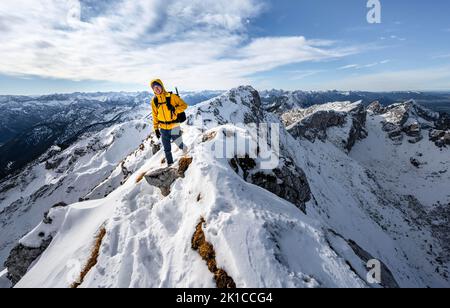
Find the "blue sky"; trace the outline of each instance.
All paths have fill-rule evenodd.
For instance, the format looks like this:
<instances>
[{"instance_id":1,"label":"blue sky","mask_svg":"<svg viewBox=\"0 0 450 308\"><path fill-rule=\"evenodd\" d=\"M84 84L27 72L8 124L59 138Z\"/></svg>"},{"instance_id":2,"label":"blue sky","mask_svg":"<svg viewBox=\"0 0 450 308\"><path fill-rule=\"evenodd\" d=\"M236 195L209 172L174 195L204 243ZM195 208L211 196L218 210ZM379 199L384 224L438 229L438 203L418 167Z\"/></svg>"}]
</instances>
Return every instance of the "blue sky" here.
<instances>
[{"instance_id":1,"label":"blue sky","mask_svg":"<svg viewBox=\"0 0 450 308\"><path fill-rule=\"evenodd\" d=\"M446 0L381 0L381 24L368 24L366 17L368 11L367 0L261 0L67 0L3 0L0 7L0 94L38 94L83 91L128 91L147 90L149 80L155 77L163 78L170 88L176 86L183 90L226 89L242 84L250 84L259 89L273 88L315 90L329 89L382 91L403 90L450 90L450 20L447 15L450 10L450 3Z\"/></svg>"}]
</instances>

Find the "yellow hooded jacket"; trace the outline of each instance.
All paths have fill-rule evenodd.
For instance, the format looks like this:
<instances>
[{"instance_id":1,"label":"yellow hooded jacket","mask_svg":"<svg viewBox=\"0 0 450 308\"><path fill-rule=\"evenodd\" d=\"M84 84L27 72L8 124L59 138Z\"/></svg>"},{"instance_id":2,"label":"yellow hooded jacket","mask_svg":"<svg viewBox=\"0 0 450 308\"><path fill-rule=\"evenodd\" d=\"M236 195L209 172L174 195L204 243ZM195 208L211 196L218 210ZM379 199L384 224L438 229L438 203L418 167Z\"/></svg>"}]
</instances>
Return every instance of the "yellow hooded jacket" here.
<instances>
[{"instance_id":1,"label":"yellow hooded jacket","mask_svg":"<svg viewBox=\"0 0 450 308\"><path fill-rule=\"evenodd\" d=\"M162 85L163 89L163 93L160 95L155 95L151 101L153 120L153 125L155 131L159 129L170 130L180 125L179 123L171 123L176 121L178 114L185 111L189 107L178 95L169 93L165 89L164 85L160 79L156 79L151 81L150 85L156 82ZM173 113L169 110L166 103L167 101L167 97L170 97L170 104L175 108L175 112ZM158 102L157 106L155 103L155 99L157 96Z\"/></svg>"}]
</instances>

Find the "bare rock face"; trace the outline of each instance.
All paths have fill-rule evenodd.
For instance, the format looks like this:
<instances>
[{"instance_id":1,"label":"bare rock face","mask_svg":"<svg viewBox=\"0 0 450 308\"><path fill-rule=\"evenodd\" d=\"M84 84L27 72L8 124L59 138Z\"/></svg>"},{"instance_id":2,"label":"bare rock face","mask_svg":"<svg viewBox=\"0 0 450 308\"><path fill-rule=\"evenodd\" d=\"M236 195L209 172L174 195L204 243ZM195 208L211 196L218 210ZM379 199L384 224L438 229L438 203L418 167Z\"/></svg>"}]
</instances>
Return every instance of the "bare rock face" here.
<instances>
[{"instance_id":1,"label":"bare rock face","mask_svg":"<svg viewBox=\"0 0 450 308\"><path fill-rule=\"evenodd\" d=\"M413 166L417 168L421 168L419 167L423 164L416 158L412 158L414 157L410 158L410 161Z\"/></svg>"},{"instance_id":2,"label":"bare rock face","mask_svg":"<svg viewBox=\"0 0 450 308\"><path fill-rule=\"evenodd\" d=\"M41 246L36 248L27 247L19 243L11 252L4 265L8 269L8 273L7 278L11 281L13 285L17 284L27 272L32 263L47 249L51 242L53 238L48 238L42 242Z\"/></svg>"},{"instance_id":3,"label":"bare rock face","mask_svg":"<svg viewBox=\"0 0 450 308\"><path fill-rule=\"evenodd\" d=\"M160 143L156 143L153 139L151 140L152 154L155 155L157 153L161 150L161 145Z\"/></svg>"},{"instance_id":4,"label":"bare rock face","mask_svg":"<svg viewBox=\"0 0 450 308\"><path fill-rule=\"evenodd\" d=\"M316 112L288 130L295 138L302 137L307 139L312 142L318 139L325 142L327 135L326 130L330 127L343 125L346 121L346 114L338 113L334 111L319 111Z\"/></svg>"},{"instance_id":5,"label":"bare rock face","mask_svg":"<svg viewBox=\"0 0 450 308\"><path fill-rule=\"evenodd\" d=\"M294 138L305 138L312 142L316 140L325 141L328 137L328 129L332 127L343 127L345 124L349 126L347 134L342 141L345 149L349 153L357 141L368 136L365 128L367 115L367 111L362 103L346 106L344 110L315 110L316 106L308 109L291 112L283 116L283 120L288 127L288 131ZM295 119L299 120L295 123Z\"/></svg>"},{"instance_id":6,"label":"bare rock face","mask_svg":"<svg viewBox=\"0 0 450 308\"><path fill-rule=\"evenodd\" d=\"M64 160L64 157L57 157L46 161L45 164L46 171L47 170L53 170L58 168Z\"/></svg>"},{"instance_id":7,"label":"bare rock face","mask_svg":"<svg viewBox=\"0 0 450 308\"><path fill-rule=\"evenodd\" d=\"M430 140L434 142L439 147L443 147L449 145L450 145L450 130L446 131L433 129L434 130L430 130L429 135Z\"/></svg>"},{"instance_id":8,"label":"bare rock face","mask_svg":"<svg viewBox=\"0 0 450 308\"><path fill-rule=\"evenodd\" d=\"M450 129L450 114L446 113L441 113L440 116L439 120L436 123L436 129L440 130L449 131Z\"/></svg>"},{"instance_id":9,"label":"bare rock face","mask_svg":"<svg viewBox=\"0 0 450 308\"><path fill-rule=\"evenodd\" d=\"M402 143L403 139L408 138L408 142L414 144L422 141L428 129L428 134L429 140L433 142L439 147L444 147L450 144L450 120L448 114L433 112L419 105L413 101L409 101L401 104L396 104L383 108L379 108L375 105L368 106L368 110L377 115L381 115L385 118L382 123L384 132L385 130L389 138L398 144Z\"/></svg>"},{"instance_id":10,"label":"bare rock face","mask_svg":"<svg viewBox=\"0 0 450 308\"><path fill-rule=\"evenodd\" d=\"M236 173L241 174L246 181L263 188L288 201L296 205L302 212L306 213L306 204L311 198L311 191L306 176L303 171L289 160L287 160L279 167L270 171L266 170L263 171L258 169L256 161L248 157L242 158L236 157L230 160L230 165Z\"/></svg>"},{"instance_id":11,"label":"bare rock face","mask_svg":"<svg viewBox=\"0 0 450 308\"><path fill-rule=\"evenodd\" d=\"M367 137L367 131L365 130L367 118L367 112L363 105L361 104L354 109L350 111L350 113L352 120L352 125L346 145L347 150L349 153L357 141L363 139Z\"/></svg>"},{"instance_id":12,"label":"bare rock face","mask_svg":"<svg viewBox=\"0 0 450 308\"><path fill-rule=\"evenodd\" d=\"M180 159L178 168L173 167L169 167L163 168L153 171L145 176L146 181L151 185L160 188L161 192L163 196L169 196L170 192L171 185L179 178L183 178L185 173L192 162L193 159L190 157L184 157Z\"/></svg>"},{"instance_id":13,"label":"bare rock face","mask_svg":"<svg viewBox=\"0 0 450 308\"><path fill-rule=\"evenodd\" d=\"M367 108L368 111L370 111L375 114L380 114L384 113L386 109L378 102L380 101L374 101L374 102L370 104Z\"/></svg>"},{"instance_id":14,"label":"bare rock face","mask_svg":"<svg viewBox=\"0 0 450 308\"><path fill-rule=\"evenodd\" d=\"M447 131L444 135L443 140L441 141L443 141L445 145L450 145L450 131Z\"/></svg>"},{"instance_id":15,"label":"bare rock face","mask_svg":"<svg viewBox=\"0 0 450 308\"><path fill-rule=\"evenodd\" d=\"M436 142L440 140L445 136L446 132L442 130L438 130L434 129L432 130L430 130L429 135L430 140L434 142Z\"/></svg>"},{"instance_id":16,"label":"bare rock face","mask_svg":"<svg viewBox=\"0 0 450 308\"><path fill-rule=\"evenodd\" d=\"M145 176L146 181L151 185L160 188L163 196L168 196L170 193L170 188L171 186L179 176L177 169L170 167L158 169Z\"/></svg>"},{"instance_id":17,"label":"bare rock face","mask_svg":"<svg viewBox=\"0 0 450 308\"><path fill-rule=\"evenodd\" d=\"M52 241L56 233L64 218L67 208L67 203L61 202L52 206L50 210L44 214L44 219L40 225L26 236L33 240L30 242L18 243L11 251L4 265L8 270L7 278L10 280L13 285L17 284L27 272L32 264L35 262L48 247Z\"/></svg>"}]
</instances>

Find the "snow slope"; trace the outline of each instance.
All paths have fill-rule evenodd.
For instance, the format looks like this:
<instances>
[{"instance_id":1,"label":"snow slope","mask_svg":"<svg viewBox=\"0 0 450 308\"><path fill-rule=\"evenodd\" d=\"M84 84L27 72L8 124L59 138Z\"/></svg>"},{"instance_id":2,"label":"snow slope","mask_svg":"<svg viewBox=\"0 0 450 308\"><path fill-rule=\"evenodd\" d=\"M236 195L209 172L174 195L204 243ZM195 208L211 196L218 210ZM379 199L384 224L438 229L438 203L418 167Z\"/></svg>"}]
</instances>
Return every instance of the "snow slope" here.
<instances>
[{"instance_id":1,"label":"snow slope","mask_svg":"<svg viewBox=\"0 0 450 308\"><path fill-rule=\"evenodd\" d=\"M11 286L11 282L7 279L6 274L7 276L7 271L6 269L1 272L0 273L0 288L10 288Z\"/></svg>"},{"instance_id":2,"label":"snow slope","mask_svg":"<svg viewBox=\"0 0 450 308\"><path fill-rule=\"evenodd\" d=\"M414 145L406 140L400 145L391 140L382 128L381 116L369 113L365 128L368 136L356 142L348 156L336 140L343 140L346 136L346 125L328 128L328 138L323 142L311 142L302 138L297 138L297 143L287 142L293 147L292 152L296 154L296 162L306 173L314 199L307 206L309 215L327 224L344 238L355 242L375 258L382 261L393 273L398 284L403 287L429 286L434 287L448 287L450 283L448 276L449 259L448 248L448 210L444 207L450 205L449 191L450 179L445 171L450 165L448 148L439 148L426 138ZM333 103L312 108L318 111L326 109L341 112L347 107L352 106L347 103ZM410 157L417 157L426 164L417 169L410 163Z\"/></svg>"},{"instance_id":3,"label":"snow slope","mask_svg":"<svg viewBox=\"0 0 450 308\"><path fill-rule=\"evenodd\" d=\"M370 114L368 118L367 127L370 133L366 139L356 145L350 156L373 171L385 189L402 195L411 194L415 196L424 206L428 207L450 201L450 191L448 185L450 181L450 156L447 149L436 147L433 142L425 138L415 144L411 144L405 140L399 145L386 138L386 134L382 129L382 124L383 116L379 115ZM422 164L419 169L415 167L410 163L410 158L417 158Z\"/></svg>"},{"instance_id":4,"label":"snow slope","mask_svg":"<svg viewBox=\"0 0 450 308\"><path fill-rule=\"evenodd\" d=\"M62 202L68 204L76 202L94 189L100 182L109 177L111 173L130 152L139 146L152 130L148 119L145 119L145 109L137 109L128 115L129 121L106 128L97 133L89 133L64 151L51 149L39 160L30 165L23 172L0 185L0 231L2 235L0 239L0 262L2 266L11 249L20 238L31 230L42 220L43 214L56 204Z\"/></svg>"}]
</instances>

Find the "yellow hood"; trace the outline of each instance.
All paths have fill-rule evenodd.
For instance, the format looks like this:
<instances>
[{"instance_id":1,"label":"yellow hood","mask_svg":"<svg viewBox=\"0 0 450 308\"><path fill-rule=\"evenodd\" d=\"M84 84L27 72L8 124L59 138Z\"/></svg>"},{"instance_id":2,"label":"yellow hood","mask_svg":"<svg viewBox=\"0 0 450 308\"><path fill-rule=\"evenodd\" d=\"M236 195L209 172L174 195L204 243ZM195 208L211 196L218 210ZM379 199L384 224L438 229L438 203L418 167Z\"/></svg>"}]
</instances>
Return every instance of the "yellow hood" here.
<instances>
[{"instance_id":1,"label":"yellow hood","mask_svg":"<svg viewBox=\"0 0 450 308\"><path fill-rule=\"evenodd\" d=\"M160 84L162 86L163 90L163 94L166 94L167 93L163 82L159 79L155 79L151 81L150 85L151 89L154 82L155 84L155 82Z\"/></svg>"}]
</instances>

